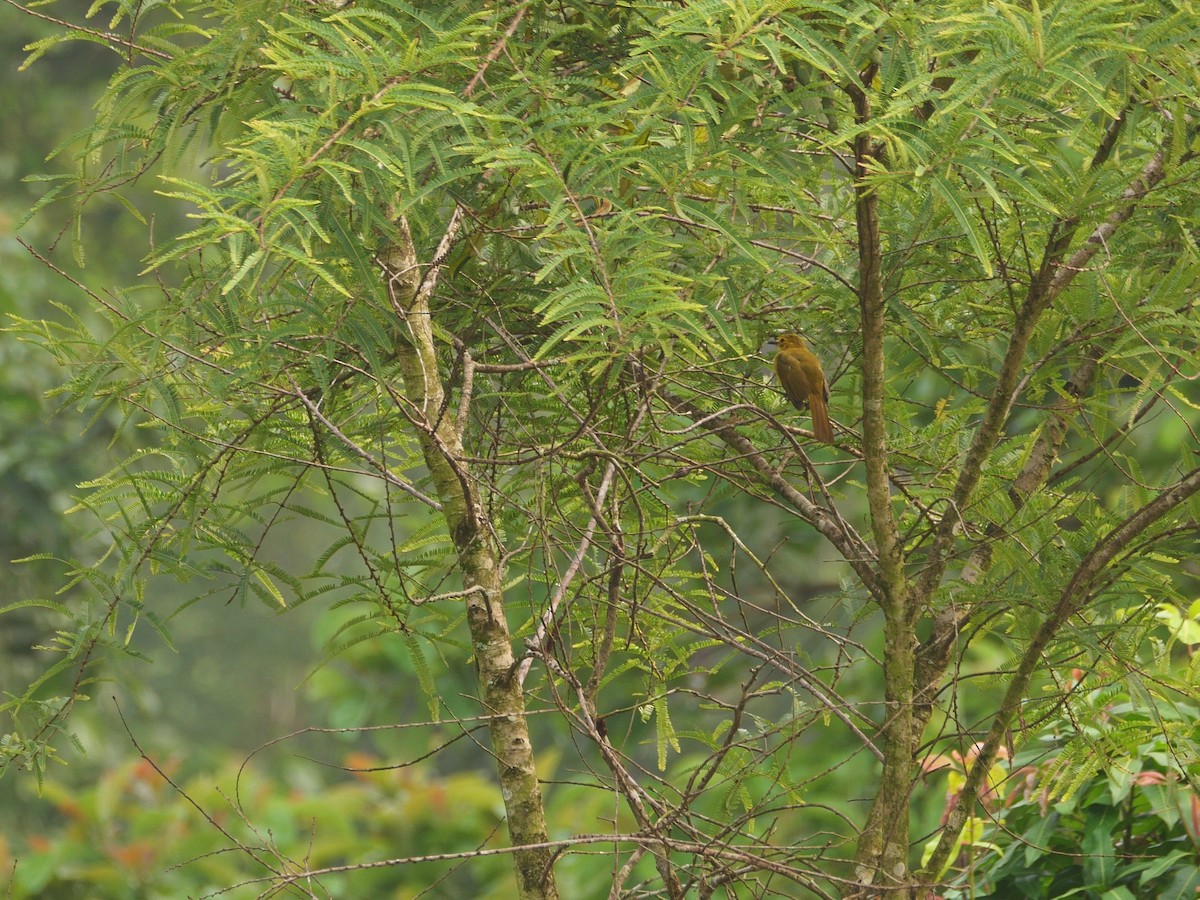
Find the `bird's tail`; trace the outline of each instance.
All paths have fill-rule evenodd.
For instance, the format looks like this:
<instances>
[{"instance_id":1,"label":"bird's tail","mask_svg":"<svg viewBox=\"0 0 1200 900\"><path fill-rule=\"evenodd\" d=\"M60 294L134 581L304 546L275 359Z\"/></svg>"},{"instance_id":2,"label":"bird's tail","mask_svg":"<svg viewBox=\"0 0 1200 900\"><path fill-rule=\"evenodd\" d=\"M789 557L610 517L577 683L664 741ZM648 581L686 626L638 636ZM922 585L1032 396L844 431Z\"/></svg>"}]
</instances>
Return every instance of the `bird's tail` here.
<instances>
[{"instance_id":1,"label":"bird's tail","mask_svg":"<svg viewBox=\"0 0 1200 900\"><path fill-rule=\"evenodd\" d=\"M834 436L829 416L825 398L820 396L810 396L809 401L812 418L813 430L817 439L828 444L834 444Z\"/></svg>"}]
</instances>

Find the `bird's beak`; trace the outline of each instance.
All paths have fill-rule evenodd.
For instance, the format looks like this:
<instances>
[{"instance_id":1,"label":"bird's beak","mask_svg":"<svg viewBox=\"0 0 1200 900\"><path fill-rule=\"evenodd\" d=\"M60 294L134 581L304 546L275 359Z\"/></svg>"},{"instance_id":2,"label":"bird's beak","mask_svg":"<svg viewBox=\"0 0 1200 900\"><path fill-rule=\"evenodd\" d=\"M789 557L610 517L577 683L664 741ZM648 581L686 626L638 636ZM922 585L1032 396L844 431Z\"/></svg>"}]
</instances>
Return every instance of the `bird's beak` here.
<instances>
[{"instance_id":1,"label":"bird's beak","mask_svg":"<svg viewBox=\"0 0 1200 900\"><path fill-rule=\"evenodd\" d=\"M760 355L772 355L778 351L778 342L776 337L772 336L763 343L759 349Z\"/></svg>"}]
</instances>

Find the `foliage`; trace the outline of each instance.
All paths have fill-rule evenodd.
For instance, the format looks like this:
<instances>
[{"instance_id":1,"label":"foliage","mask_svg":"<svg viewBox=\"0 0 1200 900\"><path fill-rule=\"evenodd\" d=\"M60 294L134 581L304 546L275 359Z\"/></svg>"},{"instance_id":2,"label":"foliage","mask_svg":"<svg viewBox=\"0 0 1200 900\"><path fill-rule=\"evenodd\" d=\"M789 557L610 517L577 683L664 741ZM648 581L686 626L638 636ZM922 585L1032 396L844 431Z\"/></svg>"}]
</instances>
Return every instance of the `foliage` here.
<instances>
[{"instance_id":1,"label":"foliage","mask_svg":"<svg viewBox=\"0 0 1200 900\"><path fill-rule=\"evenodd\" d=\"M1200 844L1200 797L1195 788L1195 769L1200 747L1200 706L1185 702L1147 707L1133 701L1117 683L1085 691L1080 685L1069 703L1069 713L1049 724L1013 762L1011 775L997 779L997 790L985 813L977 816L967 830L972 836L959 844L957 873L943 893L944 898L1101 896L1113 898L1194 896L1200 880L1196 859ZM1090 765L1079 766L1072 744L1096 748Z\"/></svg>"},{"instance_id":2,"label":"foliage","mask_svg":"<svg viewBox=\"0 0 1200 900\"><path fill-rule=\"evenodd\" d=\"M591 5L208 0L180 19L173 4L102 3L119 35L69 28L31 48L35 58L72 38L110 45L126 60L100 104L76 173L50 179L41 204L115 196L150 172L195 222L177 241L147 243L147 280L93 298L106 326L25 318L20 327L72 371L63 396L128 418L156 439L90 484L78 503L112 538L111 554L72 571L85 601L42 606L64 617L54 670L86 684L92 662L141 624L169 634L149 576L172 575L202 599L331 605L346 615L328 642L331 658L367 645L404 653L394 670L422 692L429 717L485 717L513 843L521 895L554 897L550 834L605 832L614 884L674 896L720 889L825 895L935 881L981 796L1011 727L1042 720L1071 688L1055 677L1064 660L1110 658L1133 697L1193 694L1192 678L1140 680L1142 666L1169 667L1169 648L1145 640L1157 608L1191 603L1200 478L1194 457L1200 256L1196 244L1200 17L1184 2L840 4L794 2ZM761 374L756 348L774 330L803 330L828 367L838 445L817 448ZM913 760L925 744L976 754L923 873L908 859ZM531 746L535 738L571 754L581 781L629 817L545 820ZM13 761L35 762L63 715L39 716L40 682L11 700ZM296 565L272 556L265 541L300 521L326 531L324 550ZM1063 766L1126 754L1147 735L1117 732L1105 746L1068 742ZM447 670L479 672L472 709L443 694ZM1000 697L972 691L974 668L999 645L1004 659L989 671ZM874 762L865 800L849 804L839 787ZM801 606L815 581L826 597Z\"/></svg>"},{"instance_id":3,"label":"foliage","mask_svg":"<svg viewBox=\"0 0 1200 900\"><path fill-rule=\"evenodd\" d=\"M73 505L78 484L100 474L140 443L136 432L120 432L121 416L108 417L94 408L73 408L51 394L65 374L41 349L7 332L0 339L0 522L0 574L11 609L0 632L0 684L11 693L44 674L47 657L34 649L62 624L57 611L20 603L29 598L52 596L62 585L65 558L98 559L109 543L90 523L63 514ZM46 264L55 257L51 247L62 238L62 223L43 219L27 225L18 239L16 227L43 191L37 180L22 185L21 176L32 171L74 172L77 143L71 138L93 120L92 102L101 94L108 77L119 66L105 47L91 46L22 76L19 87L0 96L0 117L6 124L0 136L0 329L12 325L12 316L66 317L54 304L60 300L98 328L104 320L89 311L90 298L81 293L63 297L63 271ZM16 78L23 43L48 35L56 27L33 17L13 15L5 20L0 53L10 78ZM144 238L144 225L95 203L82 216L89 226L102 229L115 247ZM101 254L81 279L85 284L100 285L131 279L140 267L125 254ZM42 683L41 705L32 708L53 718L62 708L52 695L70 693L74 673L67 673L65 680ZM10 739L4 743L10 752L28 752L32 762L45 747ZM172 220L172 211L161 206L157 209L159 225ZM131 191L142 201L153 197L148 187ZM58 145L66 151L50 162L47 153ZM79 596L67 590L58 600L71 603Z\"/></svg>"},{"instance_id":4,"label":"foliage","mask_svg":"<svg viewBox=\"0 0 1200 900\"><path fill-rule=\"evenodd\" d=\"M221 889L230 897L257 897L263 891L250 855L221 852L238 842L298 868L336 866L345 862L388 858L401 846L412 856L435 852L480 834L496 834L499 824L494 792L486 780L470 774L431 779L405 770L384 770L380 759L353 753L342 762L355 773L314 792L314 774L297 765L280 783L232 763L221 770L178 776L179 759L162 764L190 801L167 785L156 769L145 758L105 771L91 788L65 790L55 779L47 779L43 798L57 809L59 819L49 831L18 836L0 861L12 876L5 895L16 898L85 896L110 899L199 896ZM467 870L452 863L382 866L325 875L326 886L338 896L412 896L439 879L448 893L501 899L513 895L510 868L502 857ZM193 800L212 813L214 822L206 822L192 805Z\"/></svg>"}]
</instances>

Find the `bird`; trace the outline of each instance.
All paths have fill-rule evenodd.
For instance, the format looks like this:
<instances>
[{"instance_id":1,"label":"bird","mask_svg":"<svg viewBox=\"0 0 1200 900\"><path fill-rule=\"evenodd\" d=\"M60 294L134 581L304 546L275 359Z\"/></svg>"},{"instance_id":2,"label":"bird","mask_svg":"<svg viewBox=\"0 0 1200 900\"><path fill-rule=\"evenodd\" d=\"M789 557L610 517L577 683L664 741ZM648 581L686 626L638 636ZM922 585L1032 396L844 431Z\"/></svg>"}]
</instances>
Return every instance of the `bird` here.
<instances>
[{"instance_id":1,"label":"bird","mask_svg":"<svg viewBox=\"0 0 1200 900\"><path fill-rule=\"evenodd\" d=\"M773 362L773 367L786 396L799 411L807 406L811 412L814 435L820 441L831 445L835 440L828 412L829 389L819 360L800 336L792 333L785 333L768 341L765 347L776 350Z\"/></svg>"}]
</instances>

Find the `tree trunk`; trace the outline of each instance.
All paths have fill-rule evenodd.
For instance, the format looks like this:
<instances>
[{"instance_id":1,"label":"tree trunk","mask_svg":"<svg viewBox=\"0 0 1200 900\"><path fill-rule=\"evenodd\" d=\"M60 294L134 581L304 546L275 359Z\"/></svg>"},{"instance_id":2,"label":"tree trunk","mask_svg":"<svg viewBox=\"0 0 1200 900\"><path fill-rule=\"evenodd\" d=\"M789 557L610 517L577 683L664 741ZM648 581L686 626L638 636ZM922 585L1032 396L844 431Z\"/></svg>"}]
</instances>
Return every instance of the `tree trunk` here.
<instances>
[{"instance_id":1,"label":"tree trunk","mask_svg":"<svg viewBox=\"0 0 1200 900\"><path fill-rule=\"evenodd\" d=\"M866 182L878 153L869 134L864 132L854 138L856 215L858 241L860 318L863 338L863 453L873 537L878 557L881 607L885 618L884 664L885 703L880 742L884 758L881 780L856 852L856 874L861 883L891 890L908 882L909 800L913 770L914 721L913 690L915 634L910 595L904 571L902 548L891 500L887 444L886 377L884 337L886 328L882 275L882 248L877 195ZM867 124L871 118L870 102L866 92L856 85L848 90L854 102L856 121ZM861 75L863 83L869 84L875 73L871 69Z\"/></svg>"},{"instance_id":2,"label":"tree trunk","mask_svg":"<svg viewBox=\"0 0 1200 900\"><path fill-rule=\"evenodd\" d=\"M449 409L437 364L428 299L432 293L437 270L456 237L460 212L456 210L431 265L419 266L405 220L399 219L403 239L383 258L393 307L401 320L398 330L397 355L404 381L406 412L417 429L425 461L432 477L448 529L456 549L485 714L491 715L489 726L511 841L514 846L519 896L524 900L552 900L558 896L552 871L546 824L526 718L523 690L519 680L503 603L501 555L481 504L478 487L464 458L462 421ZM534 849L518 849L527 845L541 845Z\"/></svg>"}]
</instances>

